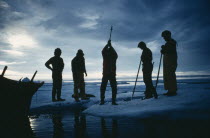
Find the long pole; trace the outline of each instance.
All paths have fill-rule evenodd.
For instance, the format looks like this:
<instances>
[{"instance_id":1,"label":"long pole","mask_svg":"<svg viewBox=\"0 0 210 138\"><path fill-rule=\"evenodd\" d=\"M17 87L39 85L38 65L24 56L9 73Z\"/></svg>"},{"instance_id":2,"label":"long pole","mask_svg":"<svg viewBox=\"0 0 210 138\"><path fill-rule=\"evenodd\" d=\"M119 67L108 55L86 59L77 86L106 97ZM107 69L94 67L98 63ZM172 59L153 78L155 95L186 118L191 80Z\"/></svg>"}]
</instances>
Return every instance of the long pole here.
<instances>
[{"instance_id":1,"label":"long pole","mask_svg":"<svg viewBox=\"0 0 210 138\"><path fill-rule=\"evenodd\" d=\"M111 25L110 34L109 40L111 40L111 38L113 27Z\"/></svg>"},{"instance_id":2,"label":"long pole","mask_svg":"<svg viewBox=\"0 0 210 138\"><path fill-rule=\"evenodd\" d=\"M7 69L7 66L5 66L1 75L3 77Z\"/></svg>"},{"instance_id":3,"label":"long pole","mask_svg":"<svg viewBox=\"0 0 210 138\"><path fill-rule=\"evenodd\" d=\"M32 83L34 79L37 73L37 72L36 70L31 80Z\"/></svg>"},{"instance_id":4,"label":"long pole","mask_svg":"<svg viewBox=\"0 0 210 138\"><path fill-rule=\"evenodd\" d=\"M143 61L140 61L140 62L137 74L135 84L133 90L132 97L132 99L135 91L135 90L138 77L140 68L141 66L141 62Z\"/></svg>"},{"instance_id":5,"label":"long pole","mask_svg":"<svg viewBox=\"0 0 210 138\"><path fill-rule=\"evenodd\" d=\"M156 90L157 86L159 80L159 76L161 64L162 58L162 53L161 55L159 65L158 73L156 83L155 88Z\"/></svg>"}]
</instances>

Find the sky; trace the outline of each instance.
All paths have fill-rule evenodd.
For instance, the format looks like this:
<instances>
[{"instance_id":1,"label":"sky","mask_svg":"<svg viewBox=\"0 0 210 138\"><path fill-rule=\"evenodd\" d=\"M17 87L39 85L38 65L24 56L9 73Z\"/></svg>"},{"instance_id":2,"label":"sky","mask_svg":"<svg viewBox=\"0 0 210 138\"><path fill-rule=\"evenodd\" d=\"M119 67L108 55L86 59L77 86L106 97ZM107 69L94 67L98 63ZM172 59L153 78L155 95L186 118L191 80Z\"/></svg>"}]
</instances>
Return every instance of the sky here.
<instances>
[{"instance_id":1,"label":"sky","mask_svg":"<svg viewBox=\"0 0 210 138\"><path fill-rule=\"evenodd\" d=\"M0 70L1 72L6 64L9 68L4 76L14 79L19 79L22 77L32 77L33 73L38 69L37 79L51 79L51 71L44 66L45 62L54 55L54 49L59 47L62 51L62 55L65 65L63 76L64 79L72 79L71 65L71 61L74 57L78 49L82 49L85 55L87 74L89 79L94 78L101 78L102 74L102 58L101 51L106 44L109 38L110 26L113 25L112 40L112 44L118 53L117 68L117 78L135 77L136 75L142 51L136 47L140 41L144 41L153 53L154 68L153 75L156 76L159 63L161 46L166 43L161 36L161 31L168 30L172 31L172 36L178 43L177 49L178 53L178 62L177 75L210 75L210 46L209 48L210 41L209 37L210 27L210 0L204 0L195 1L189 0L97 0L5 0L0 0ZM143 74L140 71L140 76Z\"/></svg>"}]
</instances>

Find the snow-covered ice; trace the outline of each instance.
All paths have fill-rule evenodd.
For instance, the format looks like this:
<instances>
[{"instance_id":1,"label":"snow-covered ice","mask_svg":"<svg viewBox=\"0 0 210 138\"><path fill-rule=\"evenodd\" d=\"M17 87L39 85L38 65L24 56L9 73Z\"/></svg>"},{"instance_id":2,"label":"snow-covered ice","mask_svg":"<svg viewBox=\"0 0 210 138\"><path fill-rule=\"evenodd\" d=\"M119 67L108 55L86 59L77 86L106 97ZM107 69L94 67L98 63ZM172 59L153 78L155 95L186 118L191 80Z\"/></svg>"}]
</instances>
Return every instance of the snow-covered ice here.
<instances>
[{"instance_id":1,"label":"snow-covered ice","mask_svg":"<svg viewBox=\"0 0 210 138\"><path fill-rule=\"evenodd\" d=\"M193 78L183 78L183 77L178 80L178 86L179 88L177 96L168 97L161 94L165 93L164 92L162 80L161 80L157 90L159 97L158 99L150 99L142 100L138 98L144 94L141 92L136 92L133 100L129 101L132 94L131 90L133 89L134 81L125 80L121 81L118 81L118 87L117 102L119 105L115 106L111 105L111 88L107 86L106 96L105 101L106 101L105 105L99 105L100 97L100 82L96 81L91 81L86 83L86 92L95 95L96 97L89 100L83 101L76 103L71 96L73 93L73 83L70 81L63 82L62 97L67 100L64 102L51 102L51 93L52 85L51 83L47 83L38 91L37 95L34 95L31 108L31 112L35 112L46 113L57 111L57 110L62 111L73 110L77 108L85 109L83 113L95 116L106 117L125 117L146 118L169 119L210 119L210 81L209 77ZM136 90L144 90L145 88L143 82L139 82Z\"/></svg>"},{"instance_id":2,"label":"snow-covered ice","mask_svg":"<svg viewBox=\"0 0 210 138\"><path fill-rule=\"evenodd\" d=\"M159 92L159 96L160 95L158 99L147 99L145 100L135 99L131 101L118 101L119 105L115 106L111 105L111 102L107 103L104 105L93 105L85 110L83 113L84 113L96 116L107 117L127 117L148 118L171 119L188 119L193 118L206 119L210 119L210 93L209 89L205 89L201 87L197 86L189 85L190 87L183 88L178 91L178 95L176 96L172 96L170 97L162 95L164 91Z\"/></svg>"}]
</instances>

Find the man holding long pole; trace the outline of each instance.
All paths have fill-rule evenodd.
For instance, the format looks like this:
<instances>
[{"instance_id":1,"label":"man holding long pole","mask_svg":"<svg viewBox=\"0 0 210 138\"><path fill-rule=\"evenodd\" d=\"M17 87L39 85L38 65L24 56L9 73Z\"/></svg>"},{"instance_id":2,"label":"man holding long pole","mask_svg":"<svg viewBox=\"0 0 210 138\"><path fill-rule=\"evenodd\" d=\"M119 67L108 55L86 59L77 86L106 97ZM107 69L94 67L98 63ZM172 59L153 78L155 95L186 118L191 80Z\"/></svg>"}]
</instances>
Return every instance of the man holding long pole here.
<instances>
[{"instance_id":1,"label":"man holding long pole","mask_svg":"<svg viewBox=\"0 0 210 138\"><path fill-rule=\"evenodd\" d=\"M116 100L117 90L116 73L116 63L118 56L115 50L112 46L111 41L111 36L112 28L111 26L110 39L109 38L108 42L105 47L104 47L102 51L103 61L103 74L102 81L100 89L101 92L100 95L101 100L100 105L103 105L104 103L106 87L109 80L112 90L112 105L117 105Z\"/></svg>"},{"instance_id":2,"label":"man holding long pole","mask_svg":"<svg viewBox=\"0 0 210 138\"><path fill-rule=\"evenodd\" d=\"M167 30L166 30L162 32L162 35L163 39L167 42L162 47L161 53L163 54L163 72L164 84L165 90L168 90L168 92L163 95L172 96L173 96L177 94L177 87L176 74L175 74L177 66L177 55L176 46L177 42L173 39L171 37L171 32Z\"/></svg>"},{"instance_id":3,"label":"man holding long pole","mask_svg":"<svg viewBox=\"0 0 210 138\"><path fill-rule=\"evenodd\" d=\"M141 56L141 60L143 63L143 70L142 68L143 76L143 80L146 86L145 95L145 99L148 99L153 97L153 95L156 99L157 98L157 94L152 82L152 76L153 66L152 62L153 58L152 57L152 53L150 49L148 48L147 48L146 44L142 41L138 44L138 48L142 49L143 51Z\"/></svg>"}]
</instances>

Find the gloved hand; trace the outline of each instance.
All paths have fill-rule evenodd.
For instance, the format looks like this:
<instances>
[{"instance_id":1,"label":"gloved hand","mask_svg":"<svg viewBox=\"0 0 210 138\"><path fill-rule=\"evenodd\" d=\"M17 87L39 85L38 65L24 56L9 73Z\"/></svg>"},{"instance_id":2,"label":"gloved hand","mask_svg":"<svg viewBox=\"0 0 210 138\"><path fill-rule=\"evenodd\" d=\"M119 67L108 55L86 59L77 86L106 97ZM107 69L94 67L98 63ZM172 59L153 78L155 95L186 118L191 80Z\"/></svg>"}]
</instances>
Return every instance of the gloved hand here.
<instances>
[{"instance_id":1,"label":"gloved hand","mask_svg":"<svg viewBox=\"0 0 210 138\"><path fill-rule=\"evenodd\" d=\"M108 41L107 45L110 46L111 46L111 40L108 40Z\"/></svg>"}]
</instances>

